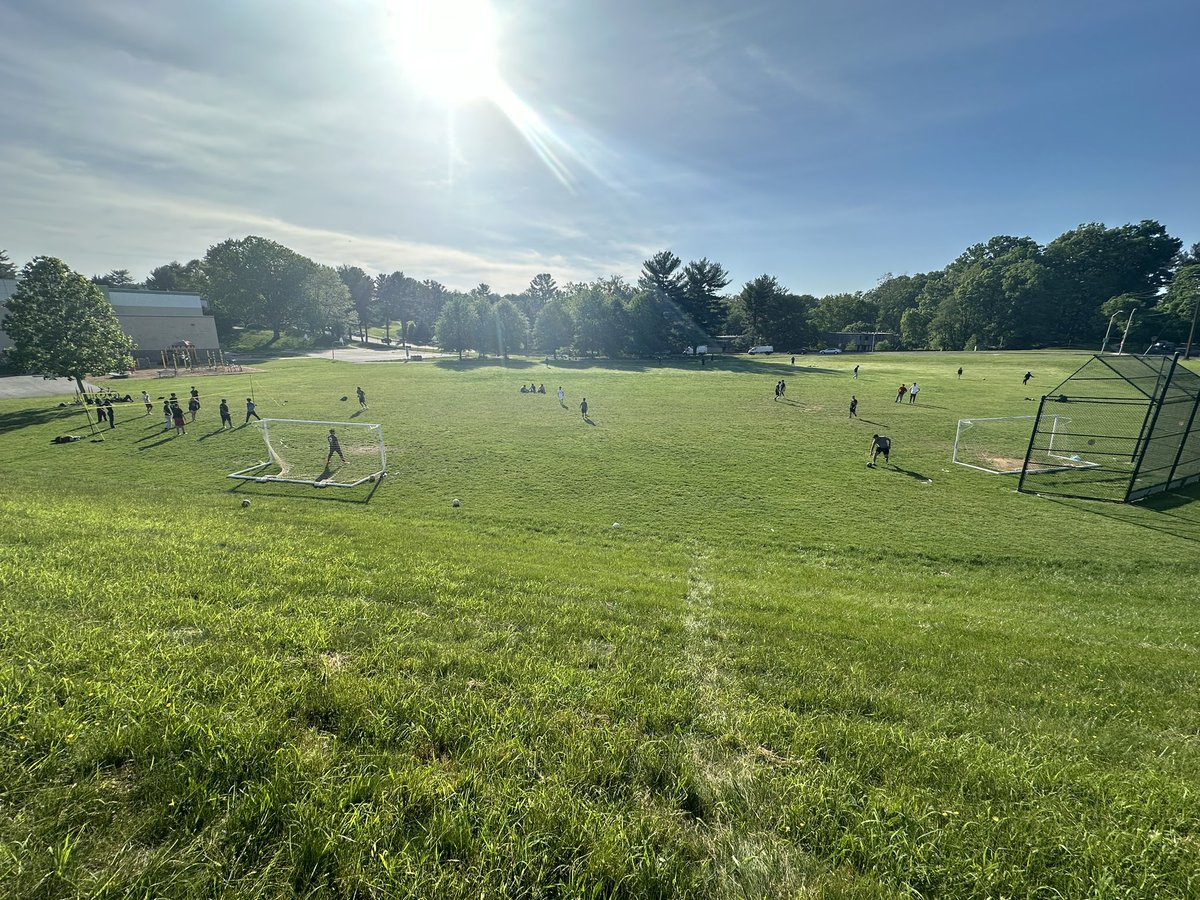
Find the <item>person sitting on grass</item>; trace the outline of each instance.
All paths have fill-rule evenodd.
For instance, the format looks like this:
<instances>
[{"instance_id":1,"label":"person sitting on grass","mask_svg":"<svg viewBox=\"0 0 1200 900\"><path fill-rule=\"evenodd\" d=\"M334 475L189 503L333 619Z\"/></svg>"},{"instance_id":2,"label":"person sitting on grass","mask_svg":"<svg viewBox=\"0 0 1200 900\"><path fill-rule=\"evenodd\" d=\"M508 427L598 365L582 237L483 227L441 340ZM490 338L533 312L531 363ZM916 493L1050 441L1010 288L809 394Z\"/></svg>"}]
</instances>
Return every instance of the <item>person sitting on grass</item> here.
<instances>
[{"instance_id":1,"label":"person sitting on grass","mask_svg":"<svg viewBox=\"0 0 1200 900\"><path fill-rule=\"evenodd\" d=\"M871 446L871 461L867 466L874 469L878 455L882 454L886 463L889 463L890 447L890 438L879 434L874 434Z\"/></svg>"}]
</instances>

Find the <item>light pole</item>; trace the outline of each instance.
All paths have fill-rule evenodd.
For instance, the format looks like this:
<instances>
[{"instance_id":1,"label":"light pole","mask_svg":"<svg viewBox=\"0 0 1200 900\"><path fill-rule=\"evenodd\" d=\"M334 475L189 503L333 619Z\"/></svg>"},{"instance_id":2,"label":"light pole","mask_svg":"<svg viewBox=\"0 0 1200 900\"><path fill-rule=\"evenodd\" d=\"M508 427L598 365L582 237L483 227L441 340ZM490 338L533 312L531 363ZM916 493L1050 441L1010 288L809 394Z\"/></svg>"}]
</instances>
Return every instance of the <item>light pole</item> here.
<instances>
[{"instance_id":1,"label":"light pole","mask_svg":"<svg viewBox=\"0 0 1200 900\"><path fill-rule=\"evenodd\" d=\"M1193 311L1193 315L1184 360L1191 360L1191 351L1196 327L1197 317L1197 313L1200 312L1200 290L1197 290Z\"/></svg>"},{"instance_id":2,"label":"light pole","mask_svg":"<svg viewBox=\"0 0 1200 900\"><path fill-rule=\"evenodd\" d=\"M1118 316L1124 314L1125 310L1120 310L1111 315L1110 318L1104 339L1100 351L1100 355L1103 355L1109 339L1114 320Z\"/></svg>"},{"instance_id":3,"label":"light pole","mask_svg":"<svg viewBox=\"0 0 1200 900\"><path fill-rule=\"evenodd\" d=\"M1124 345L1129 333L1134 315L1136 313L1136 309L1131 312L1123 333L1122 338L1116 355L1122 355Z\"/></svg>"}]
</instances>

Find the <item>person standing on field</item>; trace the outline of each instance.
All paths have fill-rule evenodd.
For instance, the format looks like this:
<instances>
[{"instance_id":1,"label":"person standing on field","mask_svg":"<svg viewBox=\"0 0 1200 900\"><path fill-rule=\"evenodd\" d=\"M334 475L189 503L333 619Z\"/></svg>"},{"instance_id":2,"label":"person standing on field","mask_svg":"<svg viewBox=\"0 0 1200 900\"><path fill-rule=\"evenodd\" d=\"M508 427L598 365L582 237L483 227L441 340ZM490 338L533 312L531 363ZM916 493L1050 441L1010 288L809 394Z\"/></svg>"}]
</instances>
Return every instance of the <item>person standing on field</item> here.
<instances>
[{"instance_id":1,"label":"person standing on field","mask_svg":"<svg viewBox=\"0 0 1200 900\"><path fill-rule=\"evenodd\" d=\"M367 409L366 398L364 390L360 386L356 388L356 393L361 409Z\"/></svg>"},{"instance_id":2,"label":"person standing on field","mask_svg":"<svg viewBox=\"0 0 1200 900\"><path fill-rule=\"evenodd\" d=\"M858 403L856 396L852 395L852 397L849 408L849 418L856 418L857 416L856 411Z\"/></svg>"},{"instance_id":3,"label":"person standing on field","mask_svg":"<svg viewBox=\"0 0 1200 900\"><path fill-rule=\"evenodd\" d=\"M190 416L190 421L195 423L196 416L200 406L200 402L197 396L193 394L188 401L188 409Z\"/></svg>"},{"instance_id":4,"label":"person standing on field","mask_svg":"<svg viewBox=\"0 0 1200 900\"><path fill-rule=\"evenodd\" d=\"M587 398L583 398L580 407L582 417L586 420L588 416L588 403L586 399Z\"/></svg>"},{"instance_id":5,"label":"person standing on field","mask_svg":"<svg viewBox=\"0 0 1200 900\"><path fill-rule=\"evenodd\" d=\"M144 403L147 415L151 414L153 410L151 399L147 391L143 390L141 393L143 403Z\"/></svg>"},{"instance_id":6,"label":"person standing on field","mask_svg":"<svg viewBox=\"0 0 1200 900\"><path fill-rule=\"evenodd\" d=\"M961 379L963 372L963 368L960 366L957 371L957 376L960 380Z\"/></svg>"},{"instance_id":7,"label":"person standing on field","mask_svg":"<svg viewBox=\"0 0 1200 900\"><path fill-rule=\"evenodd\" d=\"M230 411L226 399L223 398L220 402L219 406L219 410L221 421L221 427L223 431L226 427L232 430L232 421Z\"/></svg>"},{"instance_id":8,"label":"person standing on field","mask_svg":"<svg viewBox=\"0 0 1200 900\"><path fill-rule=\"evenodd\" d=\"M252 416L257 420L261 420L261 418L256 411L256 405L252 398L246 398L246 418L244 424L248 424Z\"/></svg>"},{"instance_id":9,"label":"person standing on field","mask_svg":"<svg viewBox=\"0 0 1200 900\"><path fill-rule=\"evenodd\" d=\"M903 384L899 387L895 401L897 403L901 403L904 399L907 393L908 389L907 384Z\"/></svg>"},{"instance_id":10,"label":"person standing on field","mask_svg":"<svg viewBox=\"0 0 1200 900\"><path fill-rule=\"evenodd\" d=\"M175 431L177 436L186 435L186 429L183 409L176 403L170 407Z\"/></svg>"},{"instance_id":11,"label":"person standing on field","mask_svg":"<svg viewBox=\"0 0 1200 900\"><path fill-rule=\"evenodd\" d=\"M857 380L859 372L859 365L856 364L853 370L853 380Z\"/></svg>"},{"instance_id":12,"label":"person standing on field","mask_svg":"<svg viewBox=\"0 0 1200 900\"><path fill-rule=\"evenodd\" d=\"M920 389L917 383L914 380L909 390L909 403L911 404L915 403Z\"/></svg>"},{"instance_id":13,"label":"person standing on field","mask_svg":"<svg viewBox=\"0 0 1200 900\"><path fill-rule=\"evenodd\" d=\"M565 393L563 387L559 386L557 391L557 395L561 406L565 407Z\"/></svg>"},{"instance_id":14,"label":"person standing on field","mask_svg":"<svg viewBox=\"0 0 1200 900\"><path fill-rule=\"evenodd\" d=\"M342 451L335 429L331 428L328 433L327 440L329 446L329 450L326 461L327 468L335 454L340 458L343 464L347 462Z\"/></svg>"},{"instance_id":15,"label":"person standing on field","mask_svg":"<svg viewBox=\"0 0 1200 900\"><path fill-rule=\"evenodd\" d=\"M168 431L171 429L173 422L173 415L169 401L164 401L163 409L164 421L164 425L163 432Z\"/></svg>"}]
</instances>

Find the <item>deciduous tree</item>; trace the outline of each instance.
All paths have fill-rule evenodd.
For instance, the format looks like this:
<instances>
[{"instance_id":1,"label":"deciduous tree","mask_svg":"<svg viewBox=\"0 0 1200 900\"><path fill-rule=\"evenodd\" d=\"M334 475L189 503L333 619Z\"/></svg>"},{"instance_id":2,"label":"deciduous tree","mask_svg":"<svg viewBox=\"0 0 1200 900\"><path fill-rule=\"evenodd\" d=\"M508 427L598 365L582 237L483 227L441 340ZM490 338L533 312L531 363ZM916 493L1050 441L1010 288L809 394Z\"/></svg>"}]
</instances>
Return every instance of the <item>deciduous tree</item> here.
<instances>
[{"instance_id":1,"label":"deciduous tree","mask_svg":"<svg viewBox=\"0 0 1200 900\"><path fill-rule=\"evenodd\" d=\"M538 314L534 327L534 345L544 352L549 352L556 358L559 349L570 345L574 335L574 323L562 300L556 299L546 303Z\"/></svg>"},{"instance_id":2,"label":"deciduous tree","mask_svg":"<svg viewBox=\"0 0 1200 900\"><path fill-rule=\"evenodd\" d=\"M73 377L82 392L84 376L115 370L127 370L133 366L133 340L122 332L112 306L99 288L55 258L37 256L22 268L16 290L7 302L7 313L0 325L14 343L9 352L10 363L20 371Z\"/></svg>"},{"instance_id":3,"label":"deciduous tree","mask_svg":"<svg viewBox=\"0 0 1200 900\"><path fill-rule=\"evenodd\" d=\"M461 361L464 351L472 348L477 340L478 324L478 316L474 302L466 296L456 295L445 301L435 327L435 336L440 348L445 351L457 352Z\"/></svg>"}]
</instances>

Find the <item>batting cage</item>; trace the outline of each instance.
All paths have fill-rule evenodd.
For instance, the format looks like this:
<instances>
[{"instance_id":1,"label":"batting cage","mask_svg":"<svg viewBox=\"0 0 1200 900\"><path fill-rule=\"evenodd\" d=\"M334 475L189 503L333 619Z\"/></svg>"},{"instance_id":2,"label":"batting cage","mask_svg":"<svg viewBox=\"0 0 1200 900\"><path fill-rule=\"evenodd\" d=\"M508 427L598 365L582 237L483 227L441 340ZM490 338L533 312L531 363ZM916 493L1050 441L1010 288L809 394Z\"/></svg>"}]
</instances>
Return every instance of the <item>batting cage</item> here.
<instances>
[{"instance_id":1,"label":"batting cage","mask_svg":"<svg viewBox=\"0 0 1200 900\"><path fill-rule=\"evenodd\" d=\"M1177 354L1173 357L1095 356L1041 400L1017 489L1027 493L1122 502L1129 502L1200 481L1200 376L1185 367Z\"/></svg>"}]
</instances>

